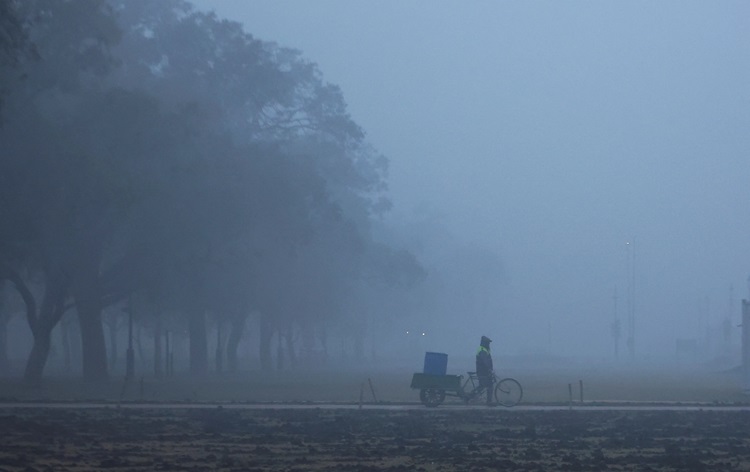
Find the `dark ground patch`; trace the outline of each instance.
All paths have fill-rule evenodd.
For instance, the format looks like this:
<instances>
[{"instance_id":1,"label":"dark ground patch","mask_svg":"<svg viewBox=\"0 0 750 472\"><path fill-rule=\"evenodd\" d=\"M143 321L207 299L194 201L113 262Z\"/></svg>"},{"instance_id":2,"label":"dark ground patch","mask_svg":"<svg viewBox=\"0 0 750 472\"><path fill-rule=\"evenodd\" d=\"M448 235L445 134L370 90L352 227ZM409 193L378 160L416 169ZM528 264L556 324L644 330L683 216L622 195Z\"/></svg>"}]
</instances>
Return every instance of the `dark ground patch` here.
<instances>
[{"instance_id":1,"label":"dark ground patch","mask_svg":"<svg viewBox=\"0 0 750 472\"><path fill-rule=\"evenodd\" d=\"M750 412L720 411L517 411L501 409L431 410L387 410L279 409L245 410L225 408L163 409L102 408L84 409L42 408L0 410L0 471L77 471L216 470L229 471L308 470L393 471L509 470L522 471L573 470L587 471L618 470L664 471L747 470L750 466Z\"/></svg>"}]
</instances>

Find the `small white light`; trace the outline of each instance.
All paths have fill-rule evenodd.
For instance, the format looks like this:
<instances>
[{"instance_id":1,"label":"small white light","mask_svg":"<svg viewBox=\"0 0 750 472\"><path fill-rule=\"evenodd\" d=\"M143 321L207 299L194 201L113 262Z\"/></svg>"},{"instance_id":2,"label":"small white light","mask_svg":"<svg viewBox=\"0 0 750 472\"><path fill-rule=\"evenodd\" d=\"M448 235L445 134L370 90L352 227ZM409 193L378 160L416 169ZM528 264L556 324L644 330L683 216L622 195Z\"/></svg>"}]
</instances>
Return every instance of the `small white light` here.
<instances>
[{"instance_id":1,"label":"small white light","mask_svg":"<svg viewBox=\"0 0 750 472\"><path fill-rule=\"evenodd\" d=\"M422 336L425 336L425 334L423 331Z\"/></svg>"},{"instance_id":2,"label":"small white light","mask_svg":"<svg viewBox=\"0 0 750 472\"><path fill-rule=\"evenodd\" d=\"M407 336L409 333L408 329L406 332Z\"/></svg>"}]
</instances>

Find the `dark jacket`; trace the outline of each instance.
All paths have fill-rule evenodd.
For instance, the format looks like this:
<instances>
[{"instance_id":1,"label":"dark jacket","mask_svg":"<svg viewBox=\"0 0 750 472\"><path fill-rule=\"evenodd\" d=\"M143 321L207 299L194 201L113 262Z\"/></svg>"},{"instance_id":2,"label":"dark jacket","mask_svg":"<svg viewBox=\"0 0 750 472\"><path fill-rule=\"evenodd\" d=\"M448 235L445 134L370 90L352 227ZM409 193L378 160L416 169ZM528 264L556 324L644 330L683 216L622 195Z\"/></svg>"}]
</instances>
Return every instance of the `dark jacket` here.
<instances>
[{"instance_id":1,"label":"dark jacket","mask_svg":"<svg viewBox=\"0 0 750 472\"><path fill-rule=\"evenodd\" d=\"M481 345L477 353L476 358L476 372L479 377L486 377L490 376L493 370L493 363L491 355L489 349L489 345Z\"/></svg>"}]
</instances>

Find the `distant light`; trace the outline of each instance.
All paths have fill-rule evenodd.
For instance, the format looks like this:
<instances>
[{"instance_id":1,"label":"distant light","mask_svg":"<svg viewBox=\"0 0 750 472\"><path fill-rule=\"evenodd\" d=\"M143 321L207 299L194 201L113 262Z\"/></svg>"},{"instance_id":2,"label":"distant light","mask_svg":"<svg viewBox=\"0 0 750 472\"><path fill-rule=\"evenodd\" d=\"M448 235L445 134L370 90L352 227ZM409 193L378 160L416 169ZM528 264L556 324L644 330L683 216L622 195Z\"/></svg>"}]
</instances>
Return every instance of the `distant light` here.
<instances>
[{"instance_id":1,"label":"distant light","mask_svg":"<svg viewBox=\"0 0 750 472\"><path fill-rule=\"evenodd\" d=\"M408 329L406 332L407 336L409 333Z\"/></svg>"},{"instance_id":2,"label":"distant light","mask_svg":"<svg viewBox=\"0 0 750 472\"><path fill-rule=\"evenodd\" d=\"M425 334L423 331L422 336L425 336Z\"/></svg>"}]
</instances>

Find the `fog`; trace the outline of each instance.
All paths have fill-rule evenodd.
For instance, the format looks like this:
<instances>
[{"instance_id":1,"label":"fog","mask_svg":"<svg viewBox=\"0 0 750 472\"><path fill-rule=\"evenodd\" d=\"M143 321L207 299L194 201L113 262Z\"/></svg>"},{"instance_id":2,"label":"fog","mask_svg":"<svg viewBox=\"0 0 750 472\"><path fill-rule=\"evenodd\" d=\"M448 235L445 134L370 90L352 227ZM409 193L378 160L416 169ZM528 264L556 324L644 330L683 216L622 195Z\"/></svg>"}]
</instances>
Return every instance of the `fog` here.
<instances>
[{"instance_id":1,"label":"fog","mask_svg":"<svg viewBox=\"0 0 750 472\"><path fill-rule=\"evenodd\" d=\"M204 0L196 4L242 24L251 34L297 49L319 65L325 79L341 86L353 118L365 128L369 141L390 159L389 190L394 206L385 223L408 233L424 265L450 270L453 261L485 250L496 254L503 272L493 283L485 306L454 304L420 316L430 333L451 333L428 345L432 349L454 352L472 349L481 334L493 336L496 350L509 354L545 352L602 359L615 358L611 326L616 314L621 319L620 360L627 359L627 304L633 303L636 360L673 360L676 338L694 338L714 356L725 349L724 320L730 318L735 350L739 341L740 299L747 298L750 267L750 220L748 216L750 161L750 55L750 33L745 24L750 8L746 2L458 2L280 1ZM483 283L472 274L452 274L468 286ZM447 316L463 318L459 337ZM628 268L634 247L634 271Z\"/></svg>"},{"instance_id":2,"label":"fog","mask_svg":"<svg viewBox=\"0 0 750 472\"><path fill-rule=\"evenodd\" d=\"M481 335L493 338L493 353L502 365L696 366L725 371L740 364L741 299L750 299L750 133L750 38L747 2L510 2L299 0L93 0L89 2L0 2L0 160L0 372L39 382L46 366L97 381L123 369L126 347L131 373L135 348L140 369L152 369L157 378L170 371L173 354L179 371L202 375L214 370L283 370L324 365L419 369L426 350L449 354L451 370L470 369Z\"/></svg>"}]
</instances>

